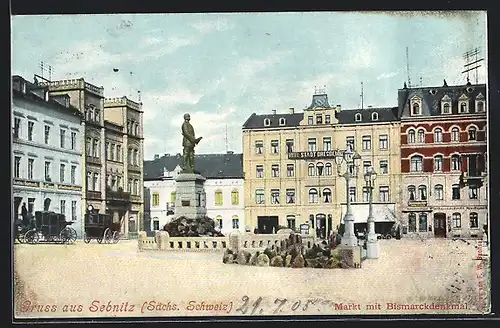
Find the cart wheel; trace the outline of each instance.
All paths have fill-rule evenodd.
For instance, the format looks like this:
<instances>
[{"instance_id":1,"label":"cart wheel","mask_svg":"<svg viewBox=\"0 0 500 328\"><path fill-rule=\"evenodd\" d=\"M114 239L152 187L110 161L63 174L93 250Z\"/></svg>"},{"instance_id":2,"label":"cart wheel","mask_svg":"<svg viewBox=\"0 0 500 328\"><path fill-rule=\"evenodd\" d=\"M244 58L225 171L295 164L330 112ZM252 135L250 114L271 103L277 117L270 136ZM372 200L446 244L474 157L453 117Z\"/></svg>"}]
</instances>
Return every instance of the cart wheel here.
<instances>
[{"instance_id":1,"label":"cart wheel","mask_svg":"<svg viewBox=\"0 0 500 328\"><path fill-rule=\"evenodd\" d=\"M17 236L16 237L17 241L21 244L25 243L25 234L21 232L18 232Z\"/></svg>"},{"instance_id":2,"label":"cart wheel","mask_svg":"<svg viewBox=\"0 0 500 328\"><path fill-rule=\"evenodd\" d=\"M387 234L386 237L386 239L390 240L391 238L392 240L392 236L389 234Z\"/></svg>"},{"instance_id":3,"label":"cart wheel","mask_svg":"<svg viewBox=\"0 0 500 328\"><path fill-rule=\"evenodd\" d=\"M96 239L99 244L101 244L103 240L103 237L99 236L101 237L97 237Z\"/></svg>"},{"instance_id":4,"label":"cart wheel","mask_svg":"<svg viewBox=\"0 0 500 328\"><path fill-rule=\"evenodd\" d=\"M86 244L90 243L91 239L90 235L89 237L85 232L84 234L84 238L83 238L85 243L88 243Z\"/></svg>"},{"instance_id":5,"label":"cart wheel","mask_svg":"<svg viewBox=\"0 0 500 328\"><path fill-rule=\"evenodd\" d=\"M103 234L104 243L111 243L112 241L112 233L110 229L108 228L106 228Z\"/></svg>"},{"instance_id":6,"label":"cart wheel","mask_svg":"<svg viewBox=\"0 0 500 328\"><path fill-rule=\"evenodd\" d=\"M118 231L114 231L113 234L113 243L116 243L114 244L118 243L118 242L120 238L119 232Z\"/></svg>"},{"instance_id":7,"label":"cart wheel","mask_svg":"<svg viewBox=\"0 0 500 328\"><path fill-rule=\"evenodd\" d=\"M25 233L24 238L25 242L31 244L35 244L38 242L39 238L38 233L34 230L29 230L29 231Z\"/></svg>"},{"instance_id":8,"label":"cart wheel","mask_svg":"<svg viewBox=\"0 0 500 328\"><path fill-rule=\"evenodd\" d=\"M65 227L61 232L60 235L60 239L62 243L70 244L74 244L76 240L77 236L77 234L75 230L73 228L69 227Z\"/></svg>"}]
</instances>

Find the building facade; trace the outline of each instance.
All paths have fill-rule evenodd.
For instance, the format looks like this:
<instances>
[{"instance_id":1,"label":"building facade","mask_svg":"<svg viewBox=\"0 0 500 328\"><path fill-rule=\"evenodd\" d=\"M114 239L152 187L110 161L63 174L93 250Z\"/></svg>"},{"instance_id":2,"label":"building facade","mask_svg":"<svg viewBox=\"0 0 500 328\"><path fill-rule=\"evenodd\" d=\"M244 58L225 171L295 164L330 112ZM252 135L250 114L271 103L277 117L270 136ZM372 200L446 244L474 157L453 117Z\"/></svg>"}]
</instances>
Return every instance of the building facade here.
<instances>
[{"instance_id":1,"label":"building facade","mask_svg":"<svg viewBox=\"0 0 500 328\"><path fill-rule=\"evenodd\" d=\"M311 105L301 113L296 113L292 107L288 113L279 114L275 111L271 114L257 115L253 113L243 125L243 150L245 181L246 222L261 233L271 233L277 230L279 226L286 226L297 230L305 224L309 226L309 232L319 237L325 237L341 223L342 208L346 203L346 181L338 176L337 169L332 150L345 150L348 146L358 152L362 158L359 177L350 181L349 195L357 222L366 222L365 208L368 201L368 194L362 174L372 165L379 174L374 191L375 206L387 209L387 221L396 222L397 215L394 211L399 195L400 160L399 143L399 123L397 117L397 108L373 108L349 110L342 110L340 105L330 107L327 94L313 94Z\"/></svg>"},{"instance_id":2,"label":"building facade","mask_svg":"<svg viewBox=\"0 0 500 328\"><path fill-rule=\"evenodd\" d=\"M13 76L13 83L12 124L13 130L13 183L14 213L19 214L24 202L29 214L34 215L35 211L49 210L66 215L66 221L73 222L72 226L77 233L77 237L81 239L83 230L82 209L82 149L84 130L83 118L78 109L72 106L69 96L53 96L49 95L47 88L30 82L19 76Z\"/></svg>"},{"instance_id":3,"label":"building facade","mask_svg":"<svg viewBox=\"0 0 500 328\"><path fill-rule=\"evenodd\" d=\"M445 83L442 87L405 88L398 90L398 99L401 116L401 161L403 196L401 203L403 223L403 236L436 237L482 237L483 227L488 221L487 190L487 151L486 84L450 86Z\"/></svg>"},{"instance_id":4,"label":"building facade","mask_svg":"<svg viewBox=\"0 0 500 328\"><path fill-rule=\"evenodd\" d=\"M206 196L207 216L215 220L222 233L227 234L232 230L237 229L243 232L251 229L245 223L245 215L243 169L242 155L229 152L225 154L205 154L195 155L195 166L197 171L206 178L204 185ZM145 214L150 220L150 227L151 231L161 230L163 226L175 217L176 184L175 178L181 171L182 158L180 154L172 155L167 154L163 157L155 156L154 161L144 161L144 187L145 199L150 200L145 206L146 210Z\"/></svg>"}]
</instances>

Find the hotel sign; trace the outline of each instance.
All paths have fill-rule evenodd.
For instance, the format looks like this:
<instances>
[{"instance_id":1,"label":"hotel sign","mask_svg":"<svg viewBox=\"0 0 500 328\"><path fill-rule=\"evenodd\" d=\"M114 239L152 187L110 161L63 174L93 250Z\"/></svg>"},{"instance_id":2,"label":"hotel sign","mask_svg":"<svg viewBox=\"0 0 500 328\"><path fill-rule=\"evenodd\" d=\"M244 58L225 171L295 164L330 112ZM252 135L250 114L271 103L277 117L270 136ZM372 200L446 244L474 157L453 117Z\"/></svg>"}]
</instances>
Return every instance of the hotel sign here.
<instances>
[{"instance_id":1,"label":"hotel sign","mask_svg":"<svg viewBox=\"0 0 500 328\"><path fill-rule=\"evenodd\" d=\"M343 155L345 151L343 150L332 150L330 151L314 151L294 152L288 153L288 159L333 159L338 156L343 156Z\"/></svg>"},{"instance_id":2,"label":"hotel sign","mask_svg":"<svg viewBox=\"0 0 500 328\"><path fill-rule=\"evenodd\" d=\"M39 187L39 182L35 181L24 180L15 178L13 181L13 183L14 185L30 187Z\"/></svg>"}]
</instances>

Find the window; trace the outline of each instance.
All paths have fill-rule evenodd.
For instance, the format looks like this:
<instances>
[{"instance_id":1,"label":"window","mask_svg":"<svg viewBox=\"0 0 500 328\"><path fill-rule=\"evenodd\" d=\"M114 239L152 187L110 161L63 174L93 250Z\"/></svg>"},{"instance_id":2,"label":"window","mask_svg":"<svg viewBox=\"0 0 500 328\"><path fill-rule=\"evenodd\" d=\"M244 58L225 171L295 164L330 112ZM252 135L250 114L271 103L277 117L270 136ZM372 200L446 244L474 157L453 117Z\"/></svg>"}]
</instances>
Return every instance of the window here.
<instances>
[{"instance_id":1,"label":"window","mask_svg":"<svg viewBox=\"0 0 500 328\"><path fill-rule=\"evenodd\" d=\"M317 174L318 176L322 176L323 175L323 171L324 165L322 162L318 162L316 166L317 172Z\"/></svg>"},{"instance_id":2,"label":"window","mask_svg":"<svg viewBox=\"0 0 500 328\"><path fill-rule=\"evenodd\" d=\"M122 160L121 145L116 145L116 161L121 162Z\"/></svg>"},{"instance_id":3,"label":"window","mask_svg":"<svg viewBox=\"0 0 500 328\"><path fill-rule=\"evenodd\" d=\"M371 161L363 161L363 172L366 173L370 170L371 166Z\"/></svg>"},{"instance_id":4,"label":"window","mask_svg":"<svg viewBox=\"0 0 500 328\"><path fill-rule=\"evenodd\" d=\"M408 231L411 232L416 232L416 213L409 213L408 216Z\"/></svg>"},{"instance_id":5,"label":"window","mask_svg":"<svg viewBox=\"0 0 500 328\"><path fill-rule=\"evenodd\" d=\"M347 137L346 138L346 149L350 149L350 150L354 151L355 147L355 141L354 136L349 136Z\"/></svg>"},{"instance_id":6,"label":"window","mask_svg":"<svg viewBox=\"0 0 500 328\"><path fill-rule=\"evenodd\" d=\"M317 114L316 117L316 124L321 124L323 123L322 116L321 114Z\"/></svg>"},{"instance_id":7,"label":"window","mask_svg":"<svg viewBox=\"0 0 500 328\"><path fill-rule=\"evenodd\" d=\"M436 171L441 172L443 169L443 156L439 155L438 155L434 157L434 171Z\"/></svg>"},{"instance_id":8,"label":"window","mask_svg":"<svg viewBox=\"0 0 500 328\"><path fill-rule=\"evenodd\" d=\"M330 163L326 163L325 168L325 175L330 176L332 175L332 164Z\"/></svg>"},{"instance_id":9,"label":"window","mask_svg":"<svg viewBox=\"0 0 500 328\"><path fill-rule=\"evenodd\" d=\"M451 170L460 170L460 159L459 155L452 155L451 158Z\"/></svg>"},{"instance_id":10,"label":"window","mask_svg":"<svg viewBox=\"0 0 500 328\"><path fill-rule=\"evenodd\" d=\"M137 123L135 123L134 128L134 134L135 136L139 136L139 124Z\"/></svg>"},{"instance_id":11,"label":"window","mask_svg":"<svg viewBox=\"0 0 500 328\"><path fill-rule=\"evenodd\" d=\"M483 112L484 110L484 102L480 101L478 101L477 104L477 111L479 112Z\"/></svg>"},{"instance_id":12,"label":"window","mask_svg":"<svg viewBox=\"0 0 500 328\"><path fill-rule=\"evenodd\" d=\"M435 199L438 200L443 200L444 198L444 189L443 185L439 184L437 184L434 189L435 191Z\"/></svg>"},{"instance_id":13,"label":"window","mask_svg":"<svg viewBox=\"0 0 500 328\"><path fill-rule=\"evenodd\" d=\"M443 136L442 129L438 128L436 130L435 128L434 135L434 142L443 142Z\"/></svg>"},{"instance_id":14,"label":"window","mask_svg":"<svg viewBox=\"0 0 500 328\"><path fill-rule=\"evenodd\" d=\"M99 173L93 173L93 177L92 188L93 186L92 190L99 191L100 189L99 177ZM132 179L129 179L130 187L130 188L132 187L131 184ZM130 190L131 192L131 189Z\"/></svg>"},{"instance_id":15,"label":"window","mask_svg":"<svg viewBox=\"0 0 500 328\"><path fill-rule=\"evenodd\" d=\"M99 141L98 139L94 139L93 142L92 152L92 156L97 158L98 157Z\"/></svg>"},{"instance_id":16,"label":"window","mask_svg":"<svg viewBox=\"0 0 500 328\"><path fill-rule=\"evenodd\" d=\"M318 193L317 189L313 188L309 190L309 203L318 203Z\"/></svg>"},{"instance_id":17,"label":"window","mask_svg":"<svg viewBox=\"0 0 500 328\"><path fill-rule=\"evenodd\" d=\"M64 129L60 129L60 146L61 148L65 148L65 137L66 131Z\"/></svg>"},{"instance_id":18,"label":"window","mask_svg":"<svg viewBox=\"0 0 500 328\"><path fill-rule=\"evenodd\" d=\"M256 205L257 204L264 204L265 202L265 194L263 189L256 189L255 194Z\"/></svg>"},{"instance_id":19,"label":"window","mask_svg":"<svg viewBox=\"0 0 500 328\"><path fill-rule=\"evenodd\" d=\"M63 183L65 182L65 164L60 164L60 182Z\"/></svg>"},{"instance_id":20,"label":"window","mask_svg":"<svg viewBox=\"0 0 500 328\"><path fill-rule=\"evenodd\" d=\"M286 203L289 204L294 204L295 202L295 189L287 189L286 192Z\"/></svg>"},{"instance_id":21,"label":"window","mask_svg":"<svg viewBox=\"0 0 500 328\"><path fill-rule=\"evenodd\" d=\"M478 214L474 212L471 212L469 215L469 224L470 228L478 228Z\"/></svg>"},{"instance_id":22,"label":"window","mask_svg":"<svg viewBox=\"0 0 500 328\"><path fill-rule=\"evenodd\" d=\"M454 184L452 187L452 200L459 200L460 198L460 186L458 184Z\"/></svg>"},{"instance_id":23,"label":"window","mask_svg":"<svg viewBox=\"0 0 500 328\"><path fill-rule=\"evenodd\" d=\"M171 191L170 198L170 202L173 204L175 204L176 198L176 193L174 190L172 193Z\"/></svg>"},{"instance_id":24,"label":"window","mask_svg":"<svg viewBox=\"0 0 500 328\"><path fill-rule=\"evenodd\" d=\"M91 186L92 186L92 174L91 172L87 172L87 182L86 184L87 190L93 190Z\"/></svg>"},{"instance_id":25,"label":"window","mask_svg":"<svg viewBox=\"0 0 500 328\"><path fill-rule=\"evenodd\" d=\"M328 114L326 115L325 116L325 124L330 124L331 122L330 115Z\"/></svg>"},{"instance_id":26,"label":"window","mask_svg":"<svg viewBox=\"0 0 500 328\"><path fill-rule=\"evenodd\" d=\"M292 139L286 139L286 145L287 153L292 153L294 150L294 140Z\"/></svg>"},{"instance_id":27,"label":"window","mask_svg":"<svg viewBox=\"0 0 500 328\"><path fill-rule=\"evenodd\" d=\"M416 142L415 133L415 129L414 131L413 129L408 131L408 143L414 143Z\"/></svg>"},{"instance_id":28,"label":"window","mask_svg":"<svg viewBox=\"0 0 500 328\"><path fill-rule=\"evenodd\" d=\"M94 109L94 120L95 122L99 122L100 120L100 110L98 109Z\"/></svg>"},{"instance_id":29,"label":"window","mask_svg":"<svg viewBox=\"0 0 500 328\"><path fill-rule=\"evenodd\" d=\"M21 157L17 156L15 156L14 161L14 177L16 178L20 178L20 167Z\"/></svg>"},{"instance_id":30,"label":"window","mask_svg":"<svg viewBox=\"0 0 500 328\"><path fill-rule=\"evenodd\" d=\"M239 220L238 216L234 215L232 218L232 228L235 229L239 229Z\"/></svg>"},{"instance_id":31,"label":"window","mask_svg":"<svg viewBox=\"0 0 500 328\"><path fill-rule=\"evenodd\" d=\"M419 200L423 200L421 201L427 200L427 189L425 185L421 185L418 187L419 195Z\"/></svg>"},{"instance_id":32,"label":"window","mask_svg":"<svg viewBox=\"0 0 500 328\"><path fill-rule=\"evenodd\" d=\"M308 151L316 151L316 138L308 138Z\"/></svg>"},{"instance_id":33,"label":"window","mask_svg":"<svg viewBox=\"0 0 500 328\"><path fill-rule=\"evenodd\" d=\"M28 121L28 141L33 141L33 134L34 126L34 122L30 121Z\"/></svg>"},{"instance_id":34,"label":"window","mask_svg":"<svg viewBox=\"0 0 500 328\"><path fill-rule=\"evenodd\" d=\"M140 181L136 179L135 181L134 179L134 194L136 195L140 195L139 182Z\"/></svg>"},{"instance_id":35,"label":"window","mask_svg":"<svg viewBox=\"0 0 500 328\"><path fill-rule=\"evenodd\" d=\"M159 227L159 221L157 220L153 220L153 230L155 231L160 230Z\"/></svg>"},{"instance_id":36,"label":"window","mask_svg":"<svg viewBox=\"0 0 500 328\"><path fill-rule=\"evenodd\" d=\"M263 165L257 165L256 168L256 177L259 178L263 178L264 176L264 169Z\"/></svg>"},{"instance_id":37,"label":"window","mask_svg":"<svg viewBox=\"0 0 500 328\"><path fill-rule=\"evenodd\" d=\"M120 176L118 176L116 177L117 181L116 179L117 183L116 181L117 189L123 188L122 187L122 179L121 181L122 177Z\"/></svg>"},{"instance_id":38,"label":"window","mask_svg":"<svg viewBox=\"0 0 500 328\"><path fill-rule=\"evenodd\" d=\"M356 187L349 187L349 196L350 202L356 202Z\"/></svg>"},{"instance_id":39,"label":"window","mask_svg":"<svg viewBox=\"0 0 500 328\"><path fill-rule=\"evenodd\" d=\"M128 162L127 160L128 164L132 165L132 149L130 148L128 148L128 154L127 152L128 156L127 154Z\"/></svg>"},{"instance_id":40,"label":"window","mask_svg":"<svg viewBox=\"0 0 500 328\"><path fill-rule=\"evenodd\" d=\"M279 189L271 189L271 204L280 204L280 193Z\"/></svg>"},{"instance_id":41,"label":"window","mask_svg":"<svg viewBox=\"0 0 500 328\"><path fill-rule=\"evenodd\" d=\"M421 129L419 129L417 133L417 139L418 143L425 143L425 130Z\"/></svg>"},{"instance_id":42,"label":"window","mask_svg":"<svg viewBox=\"0 0 500 328\"><path fill-rule=\"evenodd\" d=\"M453 228L457 229L461 228L461 214L459 213L453 213L452 216L452 220Z\"/></svg>"},{"instance_id":43,"label":"window","mask_svg":"<svg viewBox=\"0 0 500 328\"><path fill-rule=\"evenodd\" d=\"M420 213L419 216L419 232L426 232L427 230L427 213Z\"/></svg>"},{"instance_id":44,"label":"window","mask_svg":"<svg viewBox=\"0 0 500 328\"><path fill-rule=\"evenodd\" d=\"M44 165L45 173L45 181L51 182L51 163L49 161L45 161Z\"/></svg>"},{"instance_id":45,"label":"window","mask_svg":"<svg viewBox=\"0 0 500 328\"><path fill-rule=\"evenodd\" d=\"M388 149L388 135L380 135L379 138L379 148L384 150L387 149Z\"/></svg>"},{"instance_id":46,"label":"window","mask_svg":"<svg viewBox=\"0 0 500 328\"><path fill-rule=\"evenodd\" d=\"M460 110L460 113L466 113L467 111L467 103L465 102L461 102L459 106Z\"/></svg>"},{"instance_id":47,"label":"window","mask_svg":"<svg viewBox=\"0 0 500 328\"><path fill-rule=\"evenodd\" d=\"M223 194L221 190L217 190L214 195L215 203L216 206L222 206L223 204Z\"/></svg>"},{"instance_id":48,"label":"window","mask_svg":"<svg viewBox=\"0 0 500 328\"><path fill-rule=\"evenodd\" d=\"M361 113L356 113L355 116L355 121L358 122L362 120L362 118Z\"/></svg>"},{"instance_id":49,"label":"window","mask_svg":"<svg viewBox=\"0 0 500 328\"><path fill-rule=\"evenodd\" d=\"M219 214L216 218L216 219L219 229L222 229L223 227L223 220L221 216Z\"/></svg>"},{"instance_id":50,"label":"window","mask_svg":"<svg viewBox=\"0 0 500 328\"><path fill-rule=\"evenodd\" d=\"M313 163L309 163L308 166L308 175L310 176L314 176L315 174L315 167Z\"/></svg>"},{"instance_id":51,"label":"window","mask_svg":"<svg viewBox=\"0 0 500 328\"><path fill-rule=\"evenodd\" d=\"M451 141L456 142L460 141L460 133L459 128L455 127L453 129L452 127L451 134Z\"/></svg>"},{"instance_id":52,"label":"window","mask_svg":"<svg viewBox=\"0 0 500 328\"><path fill-rule=\"evenodd\" d=\"M284 118L280 118L279 121L279 125L283 126L284 125L286 124L286 119Z\"/></svg>"},{"instance_id":53,"label":"window","mask_svg":"<svg viewBox=\"0 0 500 328\"><path fill-rule=\"evenodd\" d=\"M386 160L380 160L380 168L379 170L380 174L388 174L388 161Z\"/></svg>"},{"instance_id":54,"label":"window","mask_svg":"<svg viewBox=\"0 0 500 328\"><path fill-rule=\"evenodd\" d=\"M107 160L110 160L110 144L111 143L107 142L105 144L105 156Z\"/></svg>"},{"instance_id":55,"label":"window","mask_svg":"<svg viewBox=\"0 0 500 328\"><path fill-rule=\"evenodd\" d=\"M65 209L66 201L64 200L60 200L60 213L64 215L65 215Z\"/></svg>"},{"instance_id":56,"label":"window","mask_svg":"<svg viewBox=\"0 0 500 328\"><path fill-rule=\"evenodd\" d=\"M110 149L110 160L113 161L115 160L115 149L116 145L115 144L111 144Z\"/></svg>"},{"instance_id":57,"label":"window","mask_svg":"<svg viewBox=\"0 0 500 328\"><path fill-rule=\"evenodd\" d=\"M231 199L232 205L239 205L239 191L237 190L233 190L231 193Z\"/></svg>"},{"instance_id":58,"label":"window","mask_svg":"<svg viewBox=\"0 0 500 328\"><path fill-rule=\"evenodd\" d=\"M332 150L332 144L331 137L324 137L323 140L323 149L324 151L328 151Z\"/></svg>"},{"instance_id":59,"label":"window","mask_svg":"<svg viewBox=\"0 0 500 328\"><path fill-rule=\"evenodd\" d=\"M419 155L415 155L411 157L411 172L422 172L422 167L423 157Z\"/></svg>"},{"instance_id":60,"label":"window","mask_svg":"<svg viewBox=\"0 0 500 328\"><path fill-rule=\"evenodd\" d=\"M478 199L478 187L474 185L470 185L469 188L469 199Z\"/></svg>"},{"instance_id":61,"label":"window","mask_svg":"<svg viewBox=\"0 0 500 328\"><path fill-rule=\"evenodd\" d=\"M313 125L313 116L308 116L308 125Z\"/></svg>"},{"instance_id":62,"label":"window","mask_svg":"<svg viewBox=\"0 0 500 328\"><path fill-rule=\"evenodd\" d=\"M474 127L470 127L468 131L468 140L472 141L477 140L476 137L477 139L476 132L476 128Z\"/></svg>"},{"instance_id":63,"label":"window","mask_svg":"<svg viewBox=\"0 0 500 328\"><path fill-rule=\"evenodd\" d=\"M259 141L255 141L255 150L256 154L263 154L263 150L265 149L263 149L264 145L263 147L263 141L261 140L257 140Z\"/></svg>"},{"instance_id":64,"label":"window","mask_svg":"<svg viewBox=\"0 0 500 328\"><path fill-rule=\"evenodd\" d=\"M152 206L158 206L160 205L160 201L159 194L158 192L154 192L152 196Z\"/></svg>"},{"instance_id":65,"label":"window","mask_svg":"<svg viewBox=\"0 0 500 328\"><path fill-rule=\"evenodd\" d=\"M21 123L21 119L17 117L14 118L14 123L13 132L14 138L18 138L20 137Z\"/></svg>"},{"instance_id":66,"label":"window","mask_svg":"<svg viewBox=\"0 0 500 328\"><path fill-rule=\"evenodd\" d=\"M389 186L380 186L379 189L379 201L382 202L389 202Z\"/></svg>"},{"instance_id":67,"label":"window","mask_svg":"<svg viewBox=\"0 0 500 328\"><path fill-rule=\"evenodd\" d=\"M294 164L287 164L287 177L294 177Z\"/></svg>"},{"instance_id":68,"label":"window","mask_svg":"<svg viewBox=\"0 0 500 328\"><path fill-rule=\"evenodd\" d=\"M271 164L272 176L272 177L276 178L279 177L279 165L277 164L273 164L272 166Z\"/></svg>"},{"instance_id":69,"label":"window","mask_svg":"<svg viewBox=\"0 0 500 328\"><path fill-rule=\"evenodd\" d=\"M111 189L114 191L118 190L116 188L116 176L113 175L111 178Z\"/></svg>"},{"instance_id":70,"label":"window","mask_svg":"<svg viewBox=\"0 0 500 328\"><path fill-rule=\"evenodd\" d=\"M374 112L373 112L371 116L372 121L377 121L378 119L378 113Z\"/></svg>"},{"instance_id":71,"label":"window","mask_svg":"<svg viewBox=\"0 0 500 328\"><path fill-rule=\"evenodd\" d=\"M86 137L86 154L87 156L91 156L92 149L91 148L92 144L92 140L89 136L87 139Z\"/></svg>"},{"instance_id":72,"label":"window","mask_svg":"<svg viewBox=\"0 0 500 328\"><path fill-rule=\"evenodd\" d=\"M370 188L368 187L363 187L362 193L363 197L363 202L369 202L370 192Z\"/></svg>"},{"instance_id":73,"label":"window","mask_svg":"<svg viewBox=\"0 0 500 328\"><path fill-rule=\"evenodd\" d=\"M28 180L33 180L33 173L34 163L34 159L32 158L28 158L28 174L27 176Z\"/></svg>"},{"instance_id":74,"label":"window","mask_svg":"<svg viewBox=\"0 0 500 328\"><path fill-rule=\"evenodd\" d=\"M450 114L451 112L451 108L449 103L444 103L442 109L442 113L445 114Z\"/></svg>"},{"instance_id":75,"label":"window","mask_svg":"<svg viewBox=\"0 0 500 328\"><path fill-rule=\"evenodd\" d=\"M289 229L295 230L296 226L296 221L295 216L291 215L287 215L287 225Z\"/></svg>"},{"instance_id":76,"label":"window","mask_svg":"<svg viewBox=\"0 0 500 328\"><path fill-rule=\"evenodd\" d=\"M46 125L45 124L44 137L44 142L45 144L49 144L50 132L50 126Z\"/></svg>"},{"instance_id":77,"label":"window","mask_svg":"<svg viewBox=\"0 0 500 328\"><path fill-rule=\"evenodd\" d=\"M134 157L134 164L135 166L139 166L139 156L138 151L136 148L133 153Z\"/></svg>"},{"instance_id":78,"label":"window","mask_svg":"<svg viewBox=\"0 0 500 328\"><path fill-rule=\"evenodd\" d=\"M72 221L76 221L77 219L77 201L72 201L71 204L71 213Z\"/></svg>"},{"instance_id":79,"label":"window","mask_svg":"<svg viewBox=\"0 0 500 328\"><path fill-rule=\"evenodd\" d=\"M76 148L76 132L71 132L71 150L75 150Z\"/></svg>"},{"instance_id":80,"label":"window","mask_svg":"<svg viewBox=\"0 0 500 328\"><path fill-rule=\"evenodd\" d=\"M276 154L280 153L279 152L279 141L277 140L272 140L271 143L271 153Z\"/></svg>"},{"instance_id":81,"label":"window","mask_svg":"<svg viewBox=\"0 0 500 328\"><path fill-rule=\"evenodd\" d=\"M362 150L364 151L371 150L371 137L369 136L363 136L362 139Z\"/></svg>"},{"instance_id":82,"label":"window","mask_svg":"<svg viewBox=\"0 0 500 328\"><path fill-rule=\"evenodd\" d=\"M330 188L324 188L323 191L323 199L324 203L331 203L332 201L332 193Z\"/></svg>"},{"instance_id":83,"label":"window","mask_svg":"<svg viewBox=\"0 0 500 328\"><path fill-rule=\"evenodd\" d=\"M412 115L420 115L420 107L418 103L413 103L412 108Z\"/></svg>"},{"instance_id":84,"label":"window","mask_svg":"<svg viewBox=\"0 0 500 328\"><path fill-rule=\"evenodd\" d=\"M408 197L409 201L415 201L416 199L416 190L415 186L411 185L409 186L408 187Z\"/></svg>"}]
</instances>

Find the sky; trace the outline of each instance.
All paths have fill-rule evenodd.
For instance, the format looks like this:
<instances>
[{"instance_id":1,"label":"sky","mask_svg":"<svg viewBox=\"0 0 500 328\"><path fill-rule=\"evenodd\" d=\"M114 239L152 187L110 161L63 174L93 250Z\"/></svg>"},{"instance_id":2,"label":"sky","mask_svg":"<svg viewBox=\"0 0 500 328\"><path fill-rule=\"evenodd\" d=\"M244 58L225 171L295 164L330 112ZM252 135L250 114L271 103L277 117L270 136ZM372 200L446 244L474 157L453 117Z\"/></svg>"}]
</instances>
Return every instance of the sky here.
<instances>
[{"instance_id":1,"label":"sky","mask_svg":"<svg viewBox=\"0 0 500 328\"><path fill-rule=\"evenodd\" d=\"M340 104L343 109L361 108L361 82L363 82L364 106L397 106L397 91L408 78L408 65L412 86L441 86L445 78L448 85L465 84L463 53L480 46L482 59L487 55L486 13L477 11L442 12L327 12L289 13L224 13L16 16L12 16L12 73L32 81L34 74L41 74L40 61L53 67L52 80L83 78L88 82L103 87L106 98L126 96L138 102L139 90L144 113L144 160L151 160L155 154L176 153L182 152L180 129L184 113L189 113L197 136L203 137L195 153L222 153L228 150L242 152L242 125L252 113L287 113L290 106L299 112L310 104L315 87L325 89L331 105ZM478 83L486 83L486 60L478 70ZM475 83L476 77L472 73L470 82Z\"/></svg>"}]
</instances>

